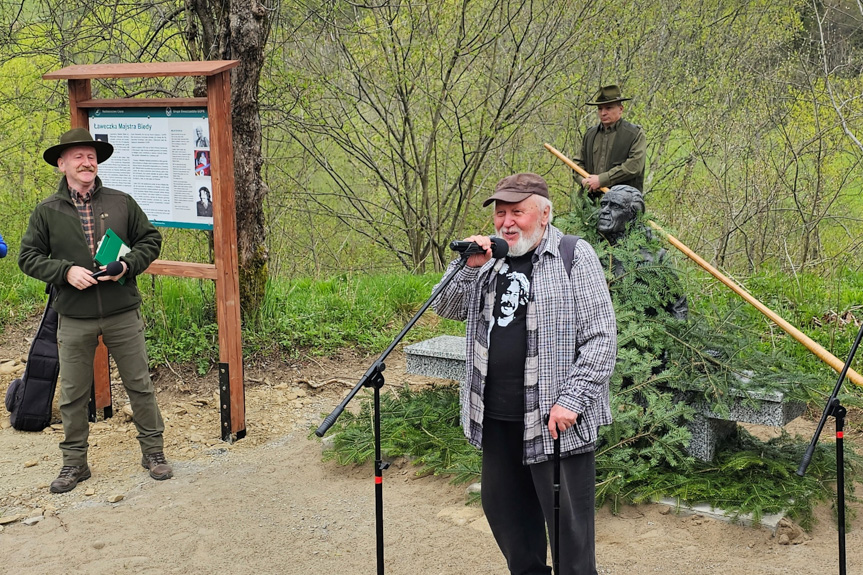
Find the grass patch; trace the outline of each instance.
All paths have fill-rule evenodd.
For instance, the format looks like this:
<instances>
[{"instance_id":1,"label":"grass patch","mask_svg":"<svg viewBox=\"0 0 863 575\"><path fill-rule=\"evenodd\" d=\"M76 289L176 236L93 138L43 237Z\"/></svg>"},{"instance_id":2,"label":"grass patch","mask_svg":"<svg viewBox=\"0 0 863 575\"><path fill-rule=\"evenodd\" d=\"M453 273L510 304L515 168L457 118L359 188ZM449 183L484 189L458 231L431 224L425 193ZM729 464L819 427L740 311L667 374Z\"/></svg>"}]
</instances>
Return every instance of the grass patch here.
<instances>
[{"instance_id":1,"label":"grass patch","mask_svg":"<svg viewBox=\"0 0 863 575\"><path fill-rule=\"evenodd\" d=\"M480 454L464 437L459 421L460 410L457 385L442 385L414 391L406 385L396 393L387 391L381 394L381 451L387 457L410 457L418 468L417 474L452 475L455 484L479 479L481 468ZM332 427L330 433L334 435L334 448L325 452L324 459L334 459L342 465L366 463L374 458L372 391L367 391L360 399L360 409L357 415L346 410Z\"/></svg>"},{"instance_id":2,"label":"grass patch","mask_svg":"<svg viewBox=\"0 0 863 575\"><path fill-rule=\"evenodd\" d=\"M326 280L270 281L258 323L244 326L244 352L246 356L269 354L297 357L302 354L328 355L348 346L370 353L383 351L428 298L441 275L423 275L339 276ZM144 295L144 313L148 323L147 338L151 364L194 362L201 375L218 363L218 329L216 323L214 284L210 281L146 276L139 279L139 285ZM427 312L406 336L404 342L418 341L442 333L463 334L463 324L438 318L433 312Z\"/></svg>"},{"instance_id":3,"label":"grass patch","mask_svg":"<svg viewBox=\"0 0 863 575\"><path fill-rule=\"evenodd\" d=\"M419 275L398 275L358 276L341 275L327 280L298 280L290 282L271 282L268 288L259 325L254 331L247 334L247 343L257 351L279 351L292 355L303 352L315 355L329 354L345 347L354 347L370 352L382 352L429 297L435 284L440 280L440 274ZM441 319L428 311L406 336L404 342L416 341L442 333L464 333L461 323Z\"/></svg>"},{"instance_id":4,"label":"grass patch","mask_svg":"<svg viewBox=\"0 0 863 575\"><path fill-rule=\"evenodd\" d=\"M47 300L47 295L45 291L45 284L32 279L22 274L13 262L0 260L0 291L0 334L4 331L7 326L16 325L40 313L45 307Z\"/></svg>"}]
</instances>

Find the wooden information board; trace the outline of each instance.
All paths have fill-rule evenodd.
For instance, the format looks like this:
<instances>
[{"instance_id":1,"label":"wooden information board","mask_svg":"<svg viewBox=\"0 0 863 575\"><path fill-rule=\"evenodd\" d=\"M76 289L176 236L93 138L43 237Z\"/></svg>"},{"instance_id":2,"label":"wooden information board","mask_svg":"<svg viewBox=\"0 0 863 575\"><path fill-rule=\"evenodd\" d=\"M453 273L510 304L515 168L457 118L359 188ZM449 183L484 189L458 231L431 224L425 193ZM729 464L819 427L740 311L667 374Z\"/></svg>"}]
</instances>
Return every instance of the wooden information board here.
<instances>
[{"instance_id":1,"label":"wooden information board","mask_svg":"<svg viewBox=\"0 0 863 575\"><path fill-rule=\"evenodd\" d=\"M68 80L71 128L89 128L88 110L96 109L141 107L184 108L206 108L209 126L210 170L213 198L214 264L156 260L146 271L151 274L215 280L219 349L219 387L221 422L220 436L224 441L244 438L246 432L241 320L238 265L231 110L230 70L240 63L236 60L217 61L76 65L45 74L43 80ZM207 98L144 98L92 99L91 80L103 78L137 78L171 76L194 76L207 77ZM97 352L94 375L96 408L110 413L111 405L110 378L107 349L101 344Z\"/></svg>"}]
</instances>

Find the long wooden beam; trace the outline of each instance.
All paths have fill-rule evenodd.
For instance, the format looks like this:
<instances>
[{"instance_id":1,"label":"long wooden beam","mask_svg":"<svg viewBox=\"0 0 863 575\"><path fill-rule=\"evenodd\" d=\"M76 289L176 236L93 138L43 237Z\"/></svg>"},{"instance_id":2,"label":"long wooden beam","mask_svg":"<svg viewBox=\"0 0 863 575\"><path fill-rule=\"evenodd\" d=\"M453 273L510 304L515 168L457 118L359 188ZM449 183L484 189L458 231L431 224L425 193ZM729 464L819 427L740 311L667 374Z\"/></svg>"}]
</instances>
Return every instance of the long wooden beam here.
<instances>
[{"instance_id":1,"label":"long wooden beam","mask_svg":"<svg viewBox=\"0 0 863 575\"><path fill-rule=\"evenodd\" d=\"M763 304L741 286L720 272L679 240L652 221L648 221L649 225L659 232L675 247L750 304L808 349L837 372L841 372L845 363ZM546 143L545 148L581 176L585 178L589 175L584 169L550 145ZM863 377L854 370L849 368L846 377L855 384L863 388ZM608 188L602 187L602 191L607 192Z\"/></svg>"}]
</instances>

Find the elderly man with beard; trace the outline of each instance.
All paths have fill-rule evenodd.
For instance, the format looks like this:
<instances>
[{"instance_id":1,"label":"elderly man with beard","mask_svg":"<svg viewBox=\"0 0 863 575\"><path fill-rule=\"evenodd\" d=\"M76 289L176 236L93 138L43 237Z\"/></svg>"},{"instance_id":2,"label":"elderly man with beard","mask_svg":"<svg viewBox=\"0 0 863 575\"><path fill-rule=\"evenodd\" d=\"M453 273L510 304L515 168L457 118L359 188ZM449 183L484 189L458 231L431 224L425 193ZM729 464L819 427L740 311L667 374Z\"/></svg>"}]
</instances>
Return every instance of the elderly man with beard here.
<instances>
[{"instance_id":1,"label":"elderly man with beard","mask_svg":"<svg viewBox=\"0 0 863 575\"><path fill-rule=\"evenodd\" d=\"M485 248L485 253L471 255L463 268L453 261L447 273L457 274L433 304L442 317L466 321L466 379L461 390L461 421L468 441L482 450L482 503L488 522L512 574L523 575L548 574L546 526L551 533L553 513L553 441L561 437L560 550L561 575L596 575L594 520L595 482L594 449L599 426L610 423L609 382L616 359L616 320L601 265L589 244L576 239L570 273L561 258L562 233L551 224L552 208L546 181L536 174L522 173L503 178L483 205L494 203L494 225L497 235L505 239L510 250L505 258L492 258L490 237L476 235L465 239ZM505 306L506 292L514 280L527 287L529 297L520 301L512 313ZM497 321L505 315L513 318L505 323Z\"/></svg>"}]
</instances>

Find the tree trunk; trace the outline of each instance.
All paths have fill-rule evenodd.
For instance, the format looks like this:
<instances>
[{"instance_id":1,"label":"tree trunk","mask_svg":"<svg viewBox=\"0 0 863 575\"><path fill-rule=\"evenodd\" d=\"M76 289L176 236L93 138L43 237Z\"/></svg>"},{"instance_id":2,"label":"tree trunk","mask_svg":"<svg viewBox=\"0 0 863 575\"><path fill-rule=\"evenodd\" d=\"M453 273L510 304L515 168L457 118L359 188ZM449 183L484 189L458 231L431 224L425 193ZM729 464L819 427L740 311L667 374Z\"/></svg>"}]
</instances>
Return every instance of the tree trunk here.
<instances>
[{"instance_id":1,"label":"tree trunk","mask_svg":"<svg viewBox=\"0 0 863 575\"><path fill-rule=\"evenodd\" d=\"M225 57L240 60L240 65L232 72L232 113L237 223L238 253L241 305L245 320L256 318L263 300L268 276L268 250L266 246L267 232L265 223L264 204L268 189L261 176L262 158L262 130L258 98L260 76L264 61L264 51L269 30L267 11L258 1L233 0L230 9L230 36Z\"/></svg>"}]
</instances>

